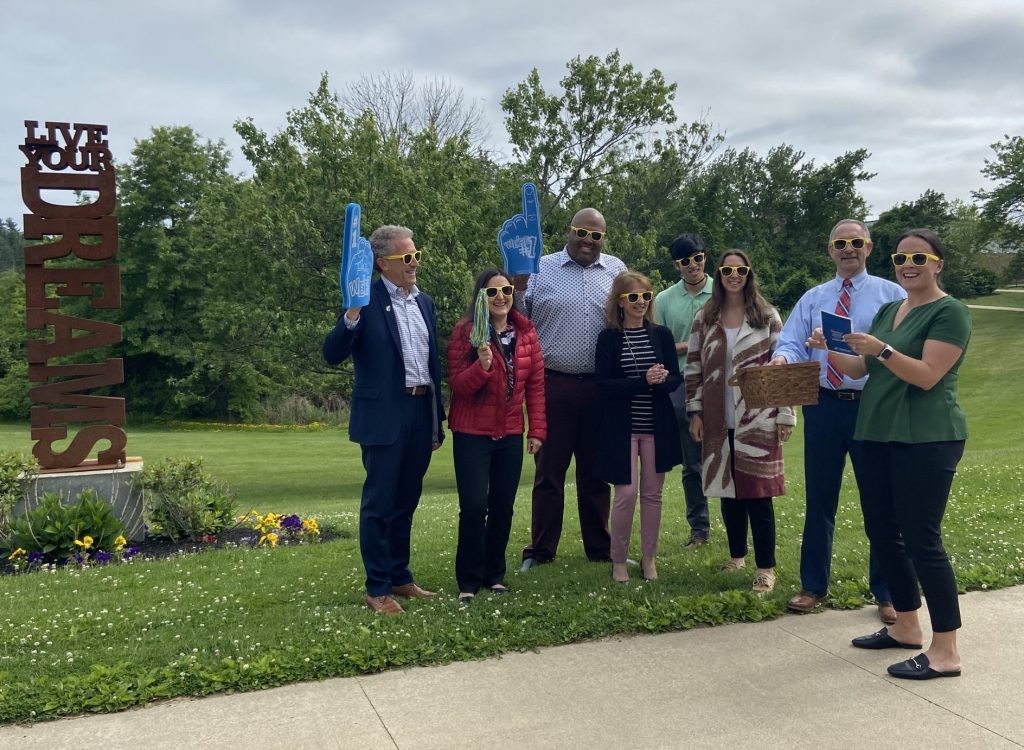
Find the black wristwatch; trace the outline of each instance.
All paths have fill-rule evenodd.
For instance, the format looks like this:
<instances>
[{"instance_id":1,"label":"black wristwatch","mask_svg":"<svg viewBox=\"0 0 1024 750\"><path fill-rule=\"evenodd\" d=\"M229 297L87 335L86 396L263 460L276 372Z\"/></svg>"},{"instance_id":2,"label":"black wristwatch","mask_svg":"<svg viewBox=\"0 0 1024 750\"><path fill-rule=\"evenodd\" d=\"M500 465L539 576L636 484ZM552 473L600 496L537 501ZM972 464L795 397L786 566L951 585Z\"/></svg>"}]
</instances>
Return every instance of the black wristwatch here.
<instances>
[{"instance_id":1,"label":"black wristwatch","mask_svg":"<svg viewBox=\"0 0 1024 750\"><path fill-rule=\"evenodd\" d=\"M889 359L893 354L895 350L889 345L885 344L883 348L876 357L881 361L885 361Z\"/></svg>"}]
</instances>

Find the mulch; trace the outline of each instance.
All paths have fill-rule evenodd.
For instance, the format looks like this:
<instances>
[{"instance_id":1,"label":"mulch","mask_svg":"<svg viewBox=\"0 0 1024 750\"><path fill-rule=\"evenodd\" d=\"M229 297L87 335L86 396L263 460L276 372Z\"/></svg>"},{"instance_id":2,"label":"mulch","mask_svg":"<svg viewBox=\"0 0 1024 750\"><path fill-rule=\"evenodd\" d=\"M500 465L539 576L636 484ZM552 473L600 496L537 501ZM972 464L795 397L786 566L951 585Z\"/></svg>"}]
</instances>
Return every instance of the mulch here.
<instances>
[{"instance_id":1,"label":"mulch","mask_svg":"<svg viewBox=\"0 0 1024 750\"><path fill-rule=\"evenodd\" d=\"M255 547L259 539L259 532L244 528L231 528L214 535L209 535L199 540L172 540L168 538L148 537L142 542L128 544L139 549L138 556L134 559L160 559L185 554L196 554L218 549L246 547ZM351 536L346 532L321 529L320 543L330 542ZM5 553L0 559L0 575L11 575L15 572Z\"/></svg>"}]
</instances>

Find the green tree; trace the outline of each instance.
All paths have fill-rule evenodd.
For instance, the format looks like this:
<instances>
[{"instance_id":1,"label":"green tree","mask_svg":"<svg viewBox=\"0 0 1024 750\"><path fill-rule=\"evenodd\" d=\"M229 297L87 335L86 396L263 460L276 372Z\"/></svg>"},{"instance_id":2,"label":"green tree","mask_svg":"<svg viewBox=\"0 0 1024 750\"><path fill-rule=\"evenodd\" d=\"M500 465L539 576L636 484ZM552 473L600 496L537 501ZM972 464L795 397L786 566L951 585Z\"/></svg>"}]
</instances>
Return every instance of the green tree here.
<instances>
[{"instance_id":1,"label":"green tree","mask_svg":"<svg viewBox=\"0 0 1024 750\"><path fill-rule=\"evenodd\" d=\"M574 58L567 64L568 74L560 80L561 93L548 93L543 87L538 70L534 68L523 82L505 92L501 102L505 115L505 126L517 161L524 175L536 182L544 218L590 181L606 176L622 162L624 153L656 128L671 125L677 119L672 105L677 85L668 83L656 68L646 77L621 59L617 49L602 60L595 56ZM554 230L557 224L545 222L545 230Z\"/></svg>"},{"instance_id":2,"label":"green tree","mask_svg":"<svg viewBox=\"0 0 1024 750\"><path fill-rule=\"evenodd\" d=\"M983 216L1003 238L1019 246L1024 246L1024 136L1019 135L1013 136L1005 135L1003 140L992 144L992 148L995 153L995 159L986 160L982 172L988 178L996 182L995 188L975 191L974 196L983 203Z\"/></svg>"},{"instance_id":3,"label":"green tree","mask_svg":"<svg viewBox=\"0 0 1024 750\"><path fill-rule=\"evenodd\" d=\"M11 270L0 271L0 419L24 420L28 418L30 405L28 396L29 384L27 373L25 313L25 290L22 276Z\"/></svg>"},{"instance_id":4,"label":"green tree","mask_svg":"<svg viewBox=\"0 0 1024 750\"><path fill-rule=\"evenodd\" d=\"M24 274L24 251L25 241L22 233L12 219L8 218L0 222L0 273L7 271L14 271L20 274Z\"/></svg>"}]
</instances>

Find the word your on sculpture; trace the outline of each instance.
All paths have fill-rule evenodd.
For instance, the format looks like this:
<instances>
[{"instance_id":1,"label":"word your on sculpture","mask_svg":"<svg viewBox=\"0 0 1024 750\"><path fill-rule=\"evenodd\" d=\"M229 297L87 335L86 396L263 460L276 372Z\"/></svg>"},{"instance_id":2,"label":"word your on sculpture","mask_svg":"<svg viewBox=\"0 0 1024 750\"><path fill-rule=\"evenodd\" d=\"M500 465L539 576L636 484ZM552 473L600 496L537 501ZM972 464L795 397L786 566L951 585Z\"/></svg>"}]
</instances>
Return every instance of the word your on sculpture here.
<instances>
[{"instance_id":1,"label":"word your on sculpture","mask_svg":"<svg viewBox=\"0 0 1024 750\"><path fill-rule=\"evenodd\" d=\"M101 440L110 444L99 451L97 465L124 464L126 443L124 399L90 394L85 391L123 383L123 360L109 358L97 363L82 362L82 354L122 341L121 325L65 313L67 297L87 297L92 309L118 309L121 305L120 268L110 262L118 250L118 224L114 214L116 194L115 172L104 125L47 122L41 129L37 121L25 121L26 137L20 148L29 162L21 170L22 199L30 212L24 216L24 237L29 240L45 240L25 248L26 328L45 331L41 339L27 342L30 381L36 385L30 388L33 453L44 469L80 467ZM53 444L67 439L70 424L83 425L64 450L56 452ZM65 193L68 200L56 203L48 201L57 190ZM80 261L71 266L61 260L70 256ZM58 361L74 354L74 363Z\"/></svg>"}]
</instances>

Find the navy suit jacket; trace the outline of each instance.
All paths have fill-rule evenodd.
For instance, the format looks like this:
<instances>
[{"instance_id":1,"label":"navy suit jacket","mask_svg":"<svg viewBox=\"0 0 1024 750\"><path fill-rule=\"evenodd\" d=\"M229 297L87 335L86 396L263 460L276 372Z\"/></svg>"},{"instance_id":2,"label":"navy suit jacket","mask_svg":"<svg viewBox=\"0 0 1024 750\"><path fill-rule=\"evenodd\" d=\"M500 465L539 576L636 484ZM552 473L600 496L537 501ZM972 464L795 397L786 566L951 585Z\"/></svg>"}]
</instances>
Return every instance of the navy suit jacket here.
<instances>
[{"instance_id":1,"label":"navy suit jacket","mask_svg":"<svg viewBox=\"0 0 1024 750\"><path fill-rule=\"evenodd\" d=\"M343 311L334 328L326 337L323 346L323 355L328 364L338 365L351 356L354 362L355 382L352 397L349 430L350 439L362 445L389 445L398 441L402 401L405 397L405 367L396 319L387 290L380 277L371 286L370 303L361 310L359 321L354 329L349 330L345 324ZM436 313L432 299L421 291L415 298L429 332L429 366L436 418L434 442L442 442L444 435L441 423L446 419L440 388L441 379L436 331Z\"/></svg>"}]
</instances>

